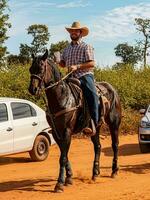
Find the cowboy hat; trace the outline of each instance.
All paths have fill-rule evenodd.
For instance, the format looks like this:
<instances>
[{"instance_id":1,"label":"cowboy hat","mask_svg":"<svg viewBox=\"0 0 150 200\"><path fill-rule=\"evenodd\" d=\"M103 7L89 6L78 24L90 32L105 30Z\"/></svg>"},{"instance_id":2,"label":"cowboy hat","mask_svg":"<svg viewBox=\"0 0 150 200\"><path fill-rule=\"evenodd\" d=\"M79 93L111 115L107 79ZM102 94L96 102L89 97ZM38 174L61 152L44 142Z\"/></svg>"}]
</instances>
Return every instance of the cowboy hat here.
<instances>
[{"instance_id":1,"label":"cowboy hat","mask_svg":"<svg viewBox=\"0 0 150 200\"><path fill-rule=\"evenodd\" d=\"M65 27L68 32L70 33L72 29L73 30L81 30L81 33L83 37L88 35L89 31L90 30L86 27L81 27L80 22L73 22L72 26L70 27Z\"/></svg>"}]
</instances>

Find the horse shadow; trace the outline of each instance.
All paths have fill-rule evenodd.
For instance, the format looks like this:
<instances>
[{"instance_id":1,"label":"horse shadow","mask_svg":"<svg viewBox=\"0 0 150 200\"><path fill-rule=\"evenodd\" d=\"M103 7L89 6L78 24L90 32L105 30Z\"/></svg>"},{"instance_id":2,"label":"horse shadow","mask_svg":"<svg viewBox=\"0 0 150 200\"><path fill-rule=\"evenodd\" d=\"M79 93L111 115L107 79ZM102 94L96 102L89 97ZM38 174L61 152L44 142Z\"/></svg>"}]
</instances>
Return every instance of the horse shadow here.
<instances>
[{"instance_id":1,"label":"horse shadow","mask_svg":"<svg viewBox=\"0 0 150 200\"><path fill-rule=\"evenodd\" d=\"M126 171L138 174L146 174L149 169L150 171L150 163L146 162L148 163L138 164L132 165L134 164L128 165L119 165L120 171ZM120 146L119 147L119 156L128 156L141 154L139 146L139 144L125 144ZM111 156L113 155L112 148L110 147L105 147L107 148L103 148L102 151L103 152L105 156Z\"/></svg>"},{"instance_id":2,"label":"horse shadow","mask_svg":"<svg viewBox=\"0 0 150 200\"><path fill-rule=\"evenodd\" d=\"M33 191L37 192L35 191L46 192L51 192L53 193L54 191L49 189L45 189L46 187L51 188L49 187L54 187L55 184L54 183L50 184L48 183L52 182L56 182L56 179L48 178L50 179L42 179L26 180L11 181L5 182L0 182L0 192L4 192L16 190L23 191ZM37 185L39 187L41 187L41 189L36 189ZM44 190L43 188L44 186Z\"/></svg>"},{"instance_id":3,"label":"horse shadow","mask_svg":"<svg viewBox=\"0 0 150 200\"><path fill-rule=\"evenodd\" d=\"M121 145L119 146L119 150L118 152L119 156L127 156L140 154L139 144L123 144L125 145ZM103 148L102 151L103 152L105 156L113 156L113 152L111 147L105 147L107 148Z\"/></svg>"},{"instance_id":4,"label":"horse shadow","mask_svg":"<svg viewBox=\"0 0 150 200\"><path fill-rule=\"evenodd\" d=\"M147 174L148 171L150 171L150 163L146 162L148 163L141 164L131 165L120 165L120 171L124 171L131 172L137 174Z\"/></svg>"},{"instance_id":5,"label":"horse shadow","mask_svg":"<svg viewBox=\"0 0 150 200\"><path fill-rule=\"evenodd\" d=\"M33 161L29 158L25 157L12 157L6 156L4 157L0 157L0 165L8 165L16 163L28 163Z\"/></svg>"}]
</instances>

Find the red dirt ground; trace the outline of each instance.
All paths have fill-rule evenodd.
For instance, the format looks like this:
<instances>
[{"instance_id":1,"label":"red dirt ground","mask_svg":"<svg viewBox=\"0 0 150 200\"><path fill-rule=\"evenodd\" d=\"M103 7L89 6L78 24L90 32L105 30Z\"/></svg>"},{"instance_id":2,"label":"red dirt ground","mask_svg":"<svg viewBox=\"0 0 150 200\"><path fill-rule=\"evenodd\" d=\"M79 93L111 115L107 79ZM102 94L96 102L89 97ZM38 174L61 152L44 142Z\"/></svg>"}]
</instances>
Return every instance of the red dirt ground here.
<instances>
[{"instance_id":1,"label":"red dirt ground","mask_svg":"<svg viewBox=\"0 0 150 200\"><path fill-rule=\"evenodd\" d=\"M120 170L118 176L114 179L110 178L111 172L112 154L110 137L101 140L102 145L101 162L101 175L96 182L92 182L91 180L93 156L93 146L90 139L73 139L69 155L70 161L71 161L74 174L73 185L64 188L64 193L58 194L54 193L53 191L57 178L59 166L59 151L57 145L53 145L50 149L50 153L48 159L43 162L31 162L28 153L19 154L10 156L0 157L0 200L51 200L101 200L150 200L150 154L141 154L138 145L137 135L120 136L119 159L119 164Z\"/></svg>"}]
</instances>

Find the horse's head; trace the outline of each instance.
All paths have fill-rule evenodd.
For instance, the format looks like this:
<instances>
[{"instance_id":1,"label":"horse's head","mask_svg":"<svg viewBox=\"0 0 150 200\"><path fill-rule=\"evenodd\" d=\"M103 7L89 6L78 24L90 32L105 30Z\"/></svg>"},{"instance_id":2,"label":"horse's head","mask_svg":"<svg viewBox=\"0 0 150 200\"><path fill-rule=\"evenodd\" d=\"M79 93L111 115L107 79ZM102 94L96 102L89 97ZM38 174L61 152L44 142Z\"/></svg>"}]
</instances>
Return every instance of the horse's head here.
<instances>
[{"instance_id":1,"label":"horse's head","mask_svg":"<svg viewBox=\"0 0 150 200\"><path fill-rule=\"evenodd\" d=\"M32 53L32 57L33 59L32 64L29 70L31 75L30 83L29 88L29 92L33 95L40 95L40 90L41 92L42 87L46 87L52 83L53 83L59 80L60 79L60 75L59 71L55 65L53 61L50 61L46 58L48 58L48 50L46 50L46 52L41 56L37 56L35 57Z\"/></svg>"},{"instance_id":2,"label":"horse's head","mask_svg":"<svg viewBox=\"0 0 150 200\"><path fill-rule=\"evenodd\" d=\"M41 89L47 81L46 78L47 80L47 64L48 50L45 50L47 51L43 54L45 55L39 56L34 56L34 54L32 54L32 58L33 58L32 64L29 70L31 75L30 83L29 88L29 92L33 95L39 95L41 90Z\"/></svg>"}]
</instances>

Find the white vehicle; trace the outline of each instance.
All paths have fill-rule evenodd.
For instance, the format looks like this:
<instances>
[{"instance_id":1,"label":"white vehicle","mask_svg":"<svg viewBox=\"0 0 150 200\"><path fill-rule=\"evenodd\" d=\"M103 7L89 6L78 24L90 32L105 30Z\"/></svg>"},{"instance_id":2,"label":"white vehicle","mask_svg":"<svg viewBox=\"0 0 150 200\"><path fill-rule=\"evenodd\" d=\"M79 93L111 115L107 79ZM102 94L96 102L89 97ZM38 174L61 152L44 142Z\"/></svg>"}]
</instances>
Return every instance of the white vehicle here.
<instances>
[{"instance_id":1,"label":"white vehicle","mask_svg":"<svg viewBox=\"0 0 150 200\"><path fill-rule=\"evenodd\" d=\"M141 114L145 114L144 115L141 119L140 123L139 128L138 136L140 149L142 153L145 153L150 152L150 104L147 109L141 109L140 112Z\"/></svg>"},{"instance_id":2,"label":"white vehicle","mask_svg":"<svg viewBox=\"0 0 150 200\"><path fill-rule=\"evenodd\" d=\"M23 152L29 152L30 156L33 161L42 161L46 159L49 153L49 146L55 143L55 142L51 134L51 129L48 124L46 120L46 116L44 110L43 110L33 103L29 101L21 99L12 98L8 98L2 97L0 100L0 155L5 155L18 153Z\"/></svg>"}]
</instances>

